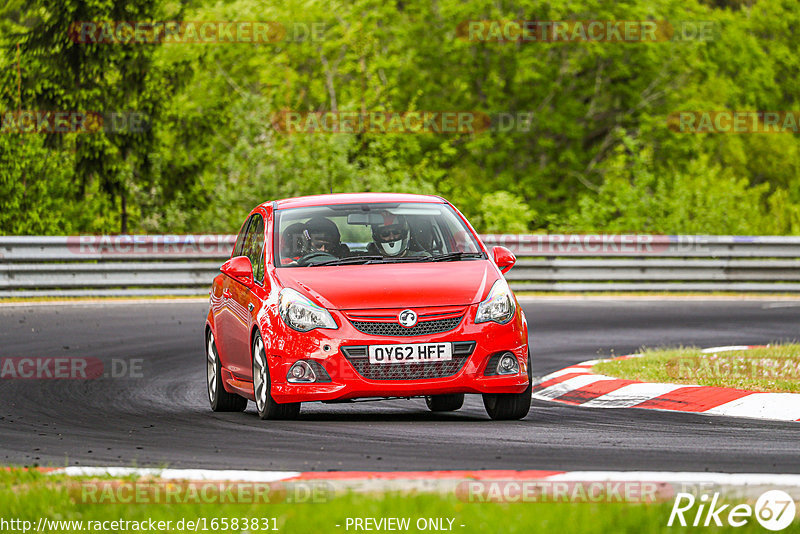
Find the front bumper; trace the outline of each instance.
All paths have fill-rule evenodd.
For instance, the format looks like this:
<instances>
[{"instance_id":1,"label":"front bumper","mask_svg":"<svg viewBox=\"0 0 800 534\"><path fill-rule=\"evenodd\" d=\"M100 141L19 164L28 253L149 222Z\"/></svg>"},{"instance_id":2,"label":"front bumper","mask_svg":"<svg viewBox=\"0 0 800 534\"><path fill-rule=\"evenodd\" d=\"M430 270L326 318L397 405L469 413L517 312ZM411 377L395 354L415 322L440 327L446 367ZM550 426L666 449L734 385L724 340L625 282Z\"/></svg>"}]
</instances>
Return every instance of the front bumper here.
<instances>
[{"instance_id":1,"label":"front bumper","mask_svg":"<svg viewBox=\"0 0 800 534\"><path fill-rule=\"evenodd\" d=\"M528 355L527 326L519 306L514 320L504 325L493 323L474 324L476 305L467 307L465 316L456 328L447 332L422 336L400 337L367 335L355 329L341 313L331 311L339 327L335 330L318 329L305 333L299 333L289 328L277 317L279 323L273 322L272 339L266 340L272 385L272 397L280 403L318 401L331 401L375 397L405 397L461 393L522 393L528 386ZM475 342L474 349L461 367L453 375L436 378L392 379L370 379L360 374L344 353L343 348L371 345L429 343L437 342ZM313 360L320 364L330 376L331 381L299 384L287 382L286 377L290 367L299 359ZM488 376L484 374L488 362L493 355L506 351L514 352L519 362L520 372L514 375Z\"/></svg>"}]
</instances>

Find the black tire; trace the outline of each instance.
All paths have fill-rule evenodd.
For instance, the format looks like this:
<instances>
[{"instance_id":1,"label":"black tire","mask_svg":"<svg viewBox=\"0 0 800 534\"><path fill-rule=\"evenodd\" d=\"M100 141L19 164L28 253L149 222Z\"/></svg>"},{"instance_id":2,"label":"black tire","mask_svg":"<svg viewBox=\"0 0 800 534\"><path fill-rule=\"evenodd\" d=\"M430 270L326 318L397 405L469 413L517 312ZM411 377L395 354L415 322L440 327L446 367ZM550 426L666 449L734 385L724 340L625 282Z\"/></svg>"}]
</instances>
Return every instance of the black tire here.
<instances>
[{"instance_id":1,"label":"black tire","mask_svg":"<svg viewBox=\"0 0 800 534\"><path fill-rule=\"evenodd\" d=\"M449 394L430 396L426 396L425 399L427 407L433 412L444 412L455 411L459 409L463 406L465 395L463 394Z\"/></svg>"},{"instance_id":2,"label":"black tire","mask_svg":"<svg viewBox=\"0 0 800 534\"><path fill-rule=\"evenodd\" d=\"M251 347L253 366L253 376L254 394L258 416L262 419L273 419L284 420L297 418L301 409L301 403L289 403L279 404L271 397L271 381L262 337L258 333L254 338Z\"/></svg>"},{"instance_id":3,"label":"black tire","mask_svg":"<svg viewBox=\"0 0 800 534\"><path fill-rule=\"evenodd\" d=\"M492 420L518 420L524 418L529 412L531 404L532 390L532 376L530 350L528 352L528 360L527 364L529 384L524 392L517 394L483 394L483 400L486 411Z\"/></svg>"},{"instance_id":4,"label":"black tire","mask_svg":"<svg viewBox=\"0 0 800 534\"><path fill-rule=\"evenodd\" d=\"M222 380L221 373L221 364L213 333L209 330L206 335L207 369L207 392L212 411L217 412L241 412L245 410L247 405L247 399L235 394L225 391Z\"/></svg>"}]
</instances>

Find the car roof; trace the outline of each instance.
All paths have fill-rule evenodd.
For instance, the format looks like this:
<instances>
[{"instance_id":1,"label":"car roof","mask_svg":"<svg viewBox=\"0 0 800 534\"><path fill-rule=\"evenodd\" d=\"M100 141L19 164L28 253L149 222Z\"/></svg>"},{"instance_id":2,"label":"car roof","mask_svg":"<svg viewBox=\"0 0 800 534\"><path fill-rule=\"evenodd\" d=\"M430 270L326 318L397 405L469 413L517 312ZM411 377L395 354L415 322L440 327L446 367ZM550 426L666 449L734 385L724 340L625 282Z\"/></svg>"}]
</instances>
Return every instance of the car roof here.
<instances>
[{"instance_id":1,"label":"car roof","mask_svg":"<svg viewBox=\"0 0 800 534\"><path fill-rule=\"evenodd\" d=\"M279 200L275 202L276 209L282 209L317 206L335 204L379 203L384 202L409 202L432 203L445 203L446 201L441 197L430 195L425 195L394 193L346 193L344 194L329 194L298 197ZM266 206L269 202L263 204Z\"/></svg>"}]
</instances>

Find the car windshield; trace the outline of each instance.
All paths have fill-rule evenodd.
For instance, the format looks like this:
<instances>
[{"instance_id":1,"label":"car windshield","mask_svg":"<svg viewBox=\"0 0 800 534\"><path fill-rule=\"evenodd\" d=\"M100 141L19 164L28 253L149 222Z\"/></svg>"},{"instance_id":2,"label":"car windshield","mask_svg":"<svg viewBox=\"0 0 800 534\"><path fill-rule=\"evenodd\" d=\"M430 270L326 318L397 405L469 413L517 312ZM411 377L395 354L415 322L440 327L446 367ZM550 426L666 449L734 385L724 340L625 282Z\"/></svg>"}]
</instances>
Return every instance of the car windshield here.
<instances>
[{"instance_id":1,"label":"car windshield","mask_svg":"<svg viewBox=\"0 0 800 534\"><path fill-rule=\"evenodd\" d=\"M276 211L274 241L276 266L293 267L436 261L460 261L485 258L473 234L449 205L429 203L365 203L350 205L336 205L286 209Z\"/></svg>"}]
</instances>

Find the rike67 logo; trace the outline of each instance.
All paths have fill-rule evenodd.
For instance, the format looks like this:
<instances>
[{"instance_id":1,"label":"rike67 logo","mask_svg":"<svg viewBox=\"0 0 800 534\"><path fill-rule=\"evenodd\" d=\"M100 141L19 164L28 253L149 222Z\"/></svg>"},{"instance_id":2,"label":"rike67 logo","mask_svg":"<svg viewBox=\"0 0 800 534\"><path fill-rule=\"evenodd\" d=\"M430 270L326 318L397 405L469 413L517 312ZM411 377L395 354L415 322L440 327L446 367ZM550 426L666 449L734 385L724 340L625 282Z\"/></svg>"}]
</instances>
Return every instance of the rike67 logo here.
<instances>
[{"instance_id":1,"label":"rike67 logo","mask_svg":"<svg viewBox=\"0 0 800 534\"><path fill-rule=\"evenodd\" d=\"M754 506L747 504L722 504L719 493L714 493L712 497L705 493L698 498L691 494L682 492L677 494L666 526L678 525L683 526L705 527L714 526L721 527L726 524L733 527L740 527L749 523L754 517L761 526L772 531L780 531L789 526L795 518L796 510L795 502L789 494L780 490L771 490L762 494L757 500Z\"/></svg>"}]
</instances>

